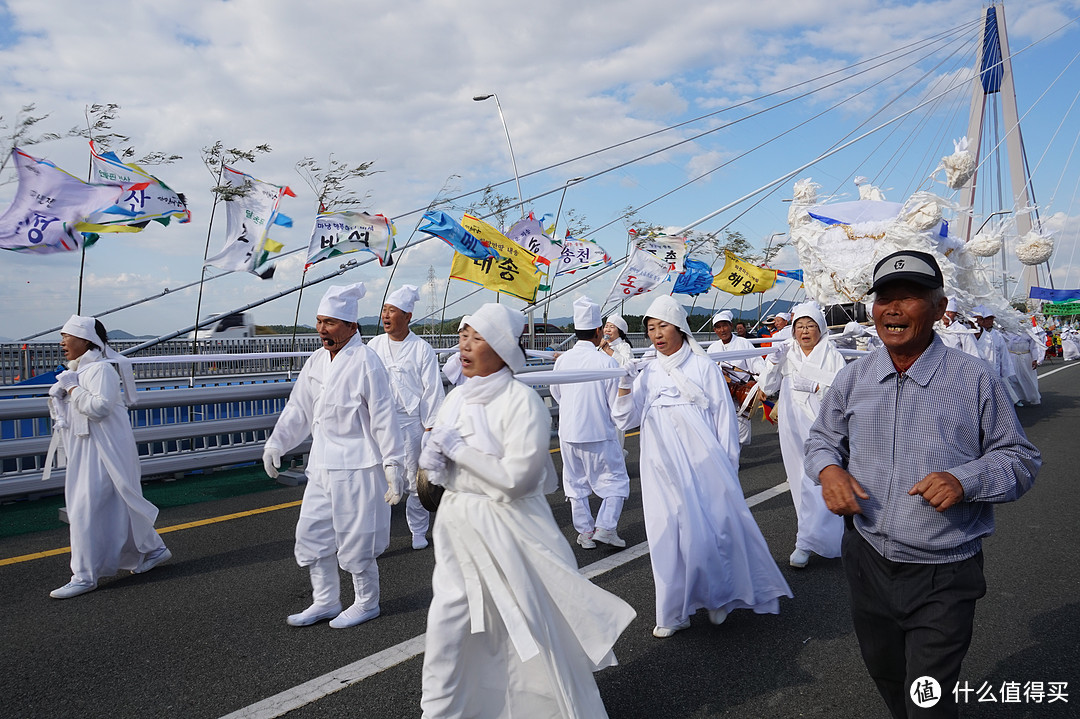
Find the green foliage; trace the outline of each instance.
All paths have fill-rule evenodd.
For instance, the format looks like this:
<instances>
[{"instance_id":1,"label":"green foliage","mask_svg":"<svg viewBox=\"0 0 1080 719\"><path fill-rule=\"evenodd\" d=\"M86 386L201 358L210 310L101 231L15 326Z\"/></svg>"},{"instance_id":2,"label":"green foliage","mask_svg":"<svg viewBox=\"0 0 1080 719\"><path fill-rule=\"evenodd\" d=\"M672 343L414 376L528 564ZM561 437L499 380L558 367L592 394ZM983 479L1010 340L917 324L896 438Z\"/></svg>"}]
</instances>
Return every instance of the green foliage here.
<instances>
[{"instance_id":1,"label":"green foliage","mask_svg":"<svg viewBox=\"0 0 1080 719\"><path fill-rule=\"evenodd\" d=\"M59 134L51 132L36 133L38 123L48 118L49 114L35 115L36 106L32 104L22 106L10 126L5 122L4 117L0 114L0 151L3 155L0 159L0 173L2 173L10 159L13 148L21 146L25 147L62 138Z\"/></svg>"},{"instance_id":2,"label":"green foliage","mask_svg":"<svg viewBox=\"0 0 1080 719\"><path fill-rule=\"evenodd\" d=\"M480 200L465 209L468 214L481 218L488 217L485 221L499 229L508 227L508 208L518 202L515 198L503 195L494 190L492 186L488 186L484 190Z\"/></svg>"},{"instance_id":3,"label":"green foliage","mask_svg":"<svg viewBox=\"0 0 1080 719\"><path fill-rule=\"evenodd\" d=\"M113 151L122 161L132 160L137 154L129 136L113 131L113 123L118 117L120 106L114 103L90 105L84 109L86 127L73 127L67 132L67 137L81 137L92 141L99 152ZM133 161L140 165L168 164L183 158L182 156L153 151Z\"/></svg>"},{"instance_id":4,"label":"green foliage","mask_svg":"<svg viewBox=\"0 0 1080 719\"><path fill-rule=\"evenodd\" d=\"M270 324L268 325L256 325L256 333L259 335L267 335L274 334L291 336L294 330L293 325ZM296 325L295 329L297 334L316 334L316 328L305 325Z\"/></svg>"},{"instance_id":5,"label":"green foliage","mask_svg":"<svg viewBox=\"0 0 1080 719\"><path fill-rule=\"evenodd\" d=\"M216 201L230 201L247 195L252 190L252 184L247 179L243 186L233 186L220 184L221 177L224 170L224 166L233 164L240 160L254 163L258 154L264 154L272 151L270 145L265 143L254 147L249 150L234 148L225 149L223 143L219 140L212 145L203 148L201 154L204 165L218 184L211 188Z\"/></svg>"},{"instance_id":6,"label":"green foliage","mask_svg":"<svg viewBox=\"0 0 1080 719\"><path fill-rule=\"evenodd\" d=\"M334 159L331 153L325 167L320 167L313 158L307 157L296 163L296 169L304 181L316 196L322 211L336 211L362 207L370 198L370 192L366 192L361 196L357 196L357 192L347 186L350 180L369 176L382 171L371 171L374 161L367 162L351 166Z\"/></svg>"}]
</instances>

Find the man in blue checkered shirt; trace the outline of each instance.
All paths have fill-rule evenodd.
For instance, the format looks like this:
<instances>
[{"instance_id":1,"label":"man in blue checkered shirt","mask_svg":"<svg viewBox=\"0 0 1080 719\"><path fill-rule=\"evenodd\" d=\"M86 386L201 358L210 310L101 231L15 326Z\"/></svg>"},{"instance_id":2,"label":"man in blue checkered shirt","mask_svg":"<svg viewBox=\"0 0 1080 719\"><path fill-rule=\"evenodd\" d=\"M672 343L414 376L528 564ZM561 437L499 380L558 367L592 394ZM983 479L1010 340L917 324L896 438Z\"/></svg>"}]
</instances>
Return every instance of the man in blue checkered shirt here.
<instances>
[{"instance_id":1,"label":"man in blue checkered shirt","mask_svg":"<svg viewBox=\"0 0 1080 719\"><path fill-rule=\"evenodd\" d=\"M953 689L970 642L976 600L985 594L981 540L994 531L993 504L1015 500L1031 487L1042 461L1038 450L1026 439L1006 389L984 361L945 346L932 330L947 304L941 272L932 254L902 250L883 259L875 267L873 317L884 347L846 366L835 378L806 443L805 468L808 476L818 478L828 509L846 518L842 555L850 590L853 621L865 664L894 717L956 717L957 711ZM930 708L919 708L914 700L927 705L927 676L937 680L939 700Z\"/></svg>"}]
</instances>

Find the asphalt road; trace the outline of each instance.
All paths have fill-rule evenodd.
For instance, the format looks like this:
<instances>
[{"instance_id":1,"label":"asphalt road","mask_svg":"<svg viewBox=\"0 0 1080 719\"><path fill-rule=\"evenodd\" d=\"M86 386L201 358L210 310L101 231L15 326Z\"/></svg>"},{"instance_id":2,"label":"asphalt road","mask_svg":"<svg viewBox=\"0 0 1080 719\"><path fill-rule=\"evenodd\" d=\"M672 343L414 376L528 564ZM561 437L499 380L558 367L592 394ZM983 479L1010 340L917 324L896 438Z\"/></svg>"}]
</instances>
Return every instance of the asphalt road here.
<instances>
[{"instance_id":1,"label":"asphalt road","mask_svg":"<svg viewBox=\"0 0 1080 719\"><path fill-rule=\"evenodd\" d=\"M284 487L267 492L165 510L158 519L175 559L146 574L104 580L97 591L69 601L50 600L48 592L68 581L68 556L61 554L3 564L2 560L67 546L66 530L48 531L0 540L0 717L219 717L248 709L247 716L275 716L265 705L294 706L288 718L389 717L420 716L422 646L434 553L412 550L402 508L395 508L390 549L381 557L382 617L359 627L334 631L325 623L306 628L287 627L284 618L310 603L310 585L292 558L292 536L302 489ZM694 617L691 628L663 641L652 637L654 599L635 461L631 463L632 489L619 530L636 558L605 546L587 552L574 545L579 564L587 570L616 563L593 580L628 601L639 614L614 647L620 664L596 674L601 693L611 717L884 717L885 710L863 666L850 623L847 592L839 561L814 558L804 571L787 567L795 536L795 513L786 491L760 502L753 497L784 482L776 431L766 424L755 422L753 443L743 453L741 480L755 516L795 596L782 601L779 616L734 612L720 628L710 625L704 612ZM1034 489L1019 502L998 508L996 534L985 543L988 595L978 606L975 636L960 679L974 690L962 708L962 717L1067 717L1080 715L1080 575L1076 513L1080 503L1075 463L1080 463L1078 368L1059 364L1042 368L1043 405L1018 410L1029 436L1043 452L1045 464ZM1024 697L1003 703L1011 686L1065 681L1066 701ZM575 535L561 491L549 497L557 520L571 544ZM184 524L269 509L188 528ZM636 436L626 444L636 458Z\"/></svg>"}]
</instances>

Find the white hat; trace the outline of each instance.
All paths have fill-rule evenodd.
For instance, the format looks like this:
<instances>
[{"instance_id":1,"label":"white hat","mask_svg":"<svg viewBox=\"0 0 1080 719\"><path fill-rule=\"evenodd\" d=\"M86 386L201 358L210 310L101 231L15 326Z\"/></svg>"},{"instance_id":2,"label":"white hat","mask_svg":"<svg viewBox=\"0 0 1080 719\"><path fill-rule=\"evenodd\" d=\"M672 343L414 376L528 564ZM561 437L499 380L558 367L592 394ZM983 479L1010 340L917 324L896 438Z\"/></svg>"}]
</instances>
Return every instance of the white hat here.
<instances>
[{"instance_id":1,"label":"white hat","mask_svg":"<svg viewBox=\"0 0 1080 719\"><path fill-rule=\"evenodd\" d=\"M600 307L596 303L586 296L576 298L573 304L574 330L593 330L602 326Z\"/></svg>"},{"instance_id":2,"label":"white hat","mask_svg":"<svg viewBox=\"0 0 1080 719\"><path fill-rule=\"evenodd\" d=\"M956 301L954 297L949 297L945 311L958 312L958 306Z\"/></svg>"},{"instance_id":3,"label":"white hat","mask_svg":"<svg viewBox=\"0 0 1080 719\"><path fill-rule=\"evenodd\" d=\"M478 332L487 343L514 373L521 371L525 362L525 356L518 343L527 319L523 313L502 304L489 303L482 305L474 314L463 317L463 322Z\"/></svg>"},{"instance_id":4,"label":"white hat","mask_svg":"<svg viewBox=\"0 0 1080 719\"><path fill-rule=\"evenodd\" d=\"M606 322L614 325L625 334L628 333L628 324L622 316L618 314L611 314L606 320Z\"/></svg>"},{"instance_id":5,"label":"white hat","mask_svg":"<svg viewBox=\"0 0 1080 719\"><path fill-rule=\"evenodd\" d=\"M981 304L971 310L968 314L972 317L986 318L995 316L992 309L987 308L985 305Z\"/></svg>"},{"instance_id":6,"label":"white hat","mask_svg":"<svg viewBox=\"0 0 1080 719\"><path fill-rule=\"evenodd\" d=\"M786 312L776 313L775 317L778 319L782 319L790 324L792 322L793 314Z\"/></svg>"},{"instance_id":7,"label":"white hat","mask_svg":"<svg viewBox=\"0 0 1080 719\"><path fill-rule=\"evenodd\" d=\"M670 295L661 295L656 298L649 307L644 316L646 318L654 318L676 326L682 331L694 352L698 354L704 354L704 351L696 341L689 327L685 308Z\"/></svg>"},{"instance_id":8,"label":"white hat","mask_svg":"<svg viewBox=\"0 0 1080 719\"><path fill-rule=\"evenodd\" d=\"M804 317L812 319L818 325L821 336L824 337L828 334L828 329L824 313L820 306L815 302L804 302L794 307L792 313L788 316L797 319Z\"/></svg>"},{"instance_id":9,"label":"white hat","mask_svg":"<svg viewBox=\"0 0 1080 719\"><path fill-rule=\"evenodd\" d=\"M733 321L733 317L732 313L728 310L723 310L715 315L712 319L712 325L714 326L720 322L726 322L730 323Z\"/></svg>"},{"instance_id":10,"label":"white hat","mask_svg":"<svg viewBox=\"0 0 1080 719\"><path fill-rule=\"evenodd\" d=\"M63 326L61 329L61 333L87 340L95 345L101 345L101 339L97 334L95 327L96 322L95 317L72 315Z\"/></svg>"},{"instance_id":11,"label":"white hat","mask_svg":"<svg viewBox=\"0 0 1080 719\"><path fill-rule=\"evenodd\" d=\"M331 286L326 292L320 302L317 312L317 316L329 317L349 322L356 323L359 317L358 308L358 300L365 296L366 290L364 283L360 282L345 286Z\"/></svg>"},{"instance_id":12,"label":"white hat","mask_svg":"<svg viewBox=\"0 0 1080 719\"><path fill-rule=\"evenodd\" d=\"M415 304L420 298L417 286L406 284L388 295L385 303L399 309L406 314L412 313Z\"/></svg>"}]
</instances>

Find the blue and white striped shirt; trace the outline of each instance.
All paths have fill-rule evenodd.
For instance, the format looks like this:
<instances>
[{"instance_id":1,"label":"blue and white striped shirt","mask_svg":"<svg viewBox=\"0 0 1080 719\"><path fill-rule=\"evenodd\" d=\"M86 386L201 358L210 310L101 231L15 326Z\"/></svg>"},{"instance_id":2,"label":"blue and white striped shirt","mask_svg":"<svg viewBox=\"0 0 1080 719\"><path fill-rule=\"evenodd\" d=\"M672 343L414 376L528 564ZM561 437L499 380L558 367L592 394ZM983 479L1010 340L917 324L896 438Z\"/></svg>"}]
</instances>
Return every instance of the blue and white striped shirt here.
<instances>
[{"instance_id":1,"label":"blue and white striped shirt","mask_svg":"<svg viewBox=\"0 0 1080 719\"><path fill-rule=\"evenodd\" d=\"M834 463L851 473L871 497L867 500L857 498L863 513L854 518L856 528L883 557L896 562L943 563L966 559L981 550L981 538L994 532L993 504L1015 500L1032 486L1042 461L1038 449L1027 440L1006 390L984 361L947 347L936 337L905 374L898 373L885 347L842 368L822 402L821 410L805 444L804 470L816 483L822 469ZM940 514L919 495L908 496L909 489L932 472L951 472L964 487L964 500Z\"/></svg>"}]
</instances>

